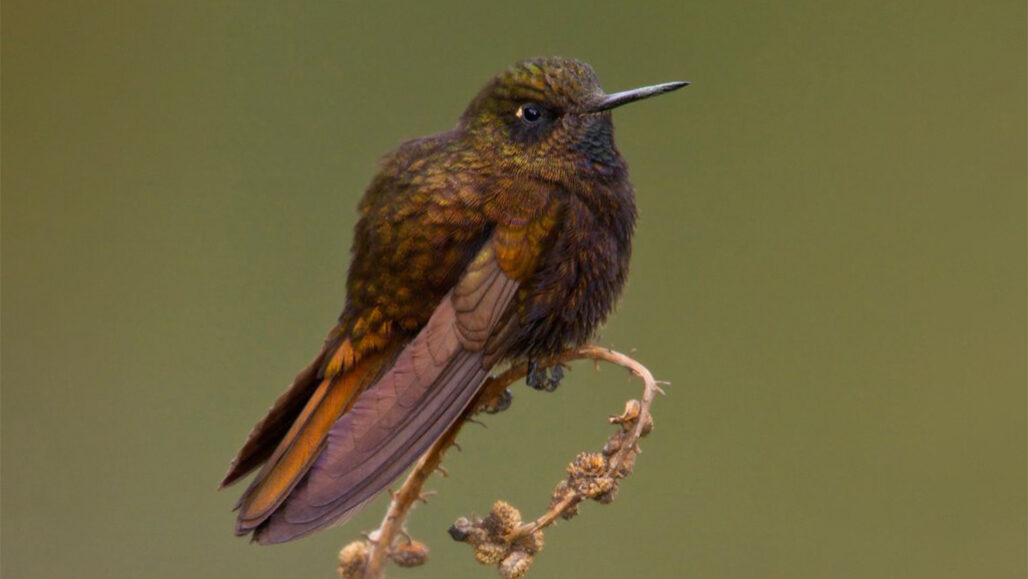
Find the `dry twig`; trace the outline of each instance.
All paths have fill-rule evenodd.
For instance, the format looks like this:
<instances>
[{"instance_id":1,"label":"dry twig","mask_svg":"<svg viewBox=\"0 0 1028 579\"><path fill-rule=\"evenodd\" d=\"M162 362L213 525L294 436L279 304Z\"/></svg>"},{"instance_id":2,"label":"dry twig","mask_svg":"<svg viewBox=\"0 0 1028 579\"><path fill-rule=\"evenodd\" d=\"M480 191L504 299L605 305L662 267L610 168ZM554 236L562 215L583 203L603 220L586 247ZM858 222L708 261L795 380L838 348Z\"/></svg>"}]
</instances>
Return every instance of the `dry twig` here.
<instances>
[{"instance_id":1,"label":"dry twig","mask_svg":"<svg viewBox=\"0 0 1028 579\"><path fill-rule=\"evenodd\" d=\"M620 480L631 473L639 449L637 441L652 429L651 406L656 394L663 392L649 370L630 357L609 349L588 345L568 350L555 358L540 362L540 367L550 367L581 359L609 362L624 367L644 382L642 401L629 400L622 415L610 417L610 422L621 427L609 439L601 453L582 453L568 466L568 477L557 485L549 509L536 519L523 524L517 508L498 500L487 518L469 520L462 517L449 529L452 537L473 546L476 558L482 563L496 565L504 578L522 577L543 544L542 530L560 518L571 519L577 512L579 503L588 498L606 504L614 498ZM469 411L440 437L418 461L398 491L391 494L390 504L380 526L363 540L350 543L340 552L338 573L342 579L381 579L387 558L404 567L420 565L427 560L428 549L425 545L410 538L404 528L409 511L417 501L426 499L422 489L427 478L436 470L440 470L444 452L453 445L461 427L480 411L493 412L504 409L509 403L508 387L529 374L529 364L521 363L488 380L469 407Z\"/></svg>"}]
</instances>

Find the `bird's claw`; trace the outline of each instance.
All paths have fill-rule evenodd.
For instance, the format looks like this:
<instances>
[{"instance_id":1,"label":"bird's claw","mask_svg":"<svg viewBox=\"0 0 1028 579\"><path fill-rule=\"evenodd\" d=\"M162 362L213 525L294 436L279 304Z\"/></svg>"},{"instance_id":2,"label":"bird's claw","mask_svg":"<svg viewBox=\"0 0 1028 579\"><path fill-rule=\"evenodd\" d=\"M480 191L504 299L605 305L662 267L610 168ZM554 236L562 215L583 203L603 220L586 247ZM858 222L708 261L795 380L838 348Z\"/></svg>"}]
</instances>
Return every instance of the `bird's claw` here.
<instances>
[{"instance_id":1,"label":"bird's claw","mask_svg":"<svg viewBox=\"0 0 1028 579\"><path fill-rule=\"evenodd\" d=\"M555 391L564 375L563 367L559 364L553 366L549 368L540 367L536 360L530 360L528 372L526 376L526 384L530 387L536 390L550 392Z\"/></svg>"},{"instance_id":2,"label":"bird's claw","mask_svg":"<svg viewBox=\"0 0 1028 579\"><path fill-rule=\"evenodd\" d=\"M488 414L495 414L506 410L512 405L513 396L509 389L505 389L502 394L488 402L482 410Z\"/></svg>"}]
</instances>

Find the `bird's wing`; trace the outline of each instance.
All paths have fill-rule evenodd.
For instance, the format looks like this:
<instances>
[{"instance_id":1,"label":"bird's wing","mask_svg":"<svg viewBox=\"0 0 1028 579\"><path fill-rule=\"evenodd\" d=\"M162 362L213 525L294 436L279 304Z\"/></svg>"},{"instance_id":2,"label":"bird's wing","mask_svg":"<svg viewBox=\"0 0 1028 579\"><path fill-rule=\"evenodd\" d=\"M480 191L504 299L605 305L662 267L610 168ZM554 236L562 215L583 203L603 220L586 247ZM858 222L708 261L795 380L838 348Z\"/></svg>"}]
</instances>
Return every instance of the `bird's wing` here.
<instances>
[{"instance_id":1,"label":"bird's wing","mask_svg":"<svg viewBox=\"0 0 1028 579\"><path fill-rule=\"evenodd\" d=\"M520 284L504 270L501 256L508 251L499 241L505 236L497 235L482 248L456 285L440 303L422 330L398 354L385 352L367 357L335 381L321 384L255 482L240 501L237 534L253 533L259 543L285 542L342 520L376 495L429 447L462 413L486 377L495 355L486 364L486 345L494 328L509 305ZM364 388L368 376L380 376L370 387Z\"/></svg>"}]
</instances>

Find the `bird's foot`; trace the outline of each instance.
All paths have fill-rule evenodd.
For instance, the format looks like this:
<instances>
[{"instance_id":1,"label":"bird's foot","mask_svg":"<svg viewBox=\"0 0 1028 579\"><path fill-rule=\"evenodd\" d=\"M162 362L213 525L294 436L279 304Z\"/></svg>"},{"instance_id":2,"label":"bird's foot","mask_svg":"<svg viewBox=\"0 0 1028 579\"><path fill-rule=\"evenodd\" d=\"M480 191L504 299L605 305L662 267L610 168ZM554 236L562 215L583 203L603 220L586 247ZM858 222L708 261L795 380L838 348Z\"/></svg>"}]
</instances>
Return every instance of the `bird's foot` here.
<instances>
[{"instance_id":1,"label":"bird's foot","mask_svg":"<svg viewBox=\"0 0 1028 579\"><path fill-rule=\"evenodd\" d=\"M503 391L502 395L496 397L489 401L481 410L489 414L495 414L506 410L512 405L513 395L508 388Z\"/></svg>"},{"instance_id":2,"label":"bird's foot","mask_svg":"<svg viewBox=\"0 0 1028 579\"><path fill-rule=\"evenodd\" d=\"M560 382L564 375L563 367L559 364L553 366L549 368L541 367L536 360L530 360L529 365L528 372L526 376L526 384L530 387L537 390L549 392L553 392L558 387Z\"/></svg>"}]
</instances>

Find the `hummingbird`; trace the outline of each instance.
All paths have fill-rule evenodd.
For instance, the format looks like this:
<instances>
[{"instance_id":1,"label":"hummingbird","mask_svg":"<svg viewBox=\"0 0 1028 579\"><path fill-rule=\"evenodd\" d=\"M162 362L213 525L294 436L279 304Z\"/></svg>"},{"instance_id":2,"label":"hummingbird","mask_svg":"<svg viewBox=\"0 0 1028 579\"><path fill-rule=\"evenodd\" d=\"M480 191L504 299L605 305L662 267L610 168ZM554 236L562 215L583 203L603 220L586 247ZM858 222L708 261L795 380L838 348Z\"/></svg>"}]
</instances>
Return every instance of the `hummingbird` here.
<instances>
[{"instance_id":1,"label":"hummingbird","mask_svg":"<svg viewBox=\"0 0 1028 579\"><path fill-rule=\"evenodd\" d=\"M615 146L611 109L682 88L689 82L675 81L607 95L590 65L574 59L551 57L519 61L490 80L467 106L453 130L403 143L386 156L359 203L347 280L345 306L319 352L252 430L221 483L223 488L260 469L237 503L236 533L264 545L285 542L346 520L401 474L463 414L494 366L500 363L542 360L587 342L611 312L626 282L637 210L626 163ZM557 377L545 377L534 364L528 383L550 386Z\"/></svg>"}]
</instances>

